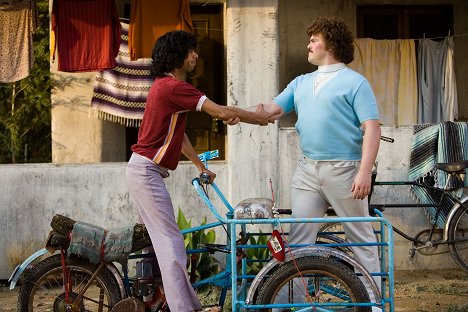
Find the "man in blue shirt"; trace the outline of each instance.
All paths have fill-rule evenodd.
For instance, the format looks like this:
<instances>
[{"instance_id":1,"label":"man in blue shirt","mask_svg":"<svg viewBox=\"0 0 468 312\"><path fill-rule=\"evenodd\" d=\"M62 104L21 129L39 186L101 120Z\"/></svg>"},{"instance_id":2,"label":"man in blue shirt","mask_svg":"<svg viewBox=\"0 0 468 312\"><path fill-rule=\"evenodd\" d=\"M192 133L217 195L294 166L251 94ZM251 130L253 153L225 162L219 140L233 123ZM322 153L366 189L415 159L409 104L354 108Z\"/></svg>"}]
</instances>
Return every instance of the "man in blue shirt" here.
<instances>
[{"instance_id":1,"label":"man in blue shirt","mask_svg":"<svg viewBox=\"0 0 468 312\"><path fill-rule=\"evenodd\" d=\"M294 218L316 218L323 217L328 207L332 206L339 217L369 217L367 197L371 188L371 172L378 150L381 131L376 100L368 81L361 75L345 66L353 60L354 50L353 37L346 24L335 18L322 17L315 20L306 32L310 37L308 47L308 62L319 67L316 71L296 77L271 103L264 106L267 111L281 110L277 118L294 111L297 115L296 129L299 135L302 154L298 162L292 181L291 201ZM314 244L320 224L306 223L292 223L289 237L289 244ZM343 225L348 241L353 242L375 242L376 240L371 223L349 222ZM354 256L371 272L380 272L380 267L377 247L373 246L353 247ZM374 277L379 287L381 278ZM375 300L373 294L369 291L371 301ZM378 307L373 307L373 311L380 311Z\"/></svg>"}]
</instances>

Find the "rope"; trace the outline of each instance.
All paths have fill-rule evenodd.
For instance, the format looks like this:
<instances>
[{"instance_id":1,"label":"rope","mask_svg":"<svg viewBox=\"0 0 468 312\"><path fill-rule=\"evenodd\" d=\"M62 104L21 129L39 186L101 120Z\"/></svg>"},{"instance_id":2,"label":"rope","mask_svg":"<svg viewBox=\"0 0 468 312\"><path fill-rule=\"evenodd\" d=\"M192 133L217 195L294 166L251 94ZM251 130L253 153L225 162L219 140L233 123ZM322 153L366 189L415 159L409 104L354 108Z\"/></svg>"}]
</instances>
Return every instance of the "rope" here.
<instances>
[{"instance_id":1,"label":"rope","mask_svg":"<svg viewBox=\"0 0 468 312\"><path fill-rule=\"evenodd\" d=\"M281 236L284 242L284 244L288 253L290 253L293 262L296 268L296 269L300 276L301 281L304 287L306 294L306 298L307 302L312 302L312 298L307 290L307 282L299 268L296 260L292 252L287 239L286 239L283 228L278 218L277 220L278 225L279 223L279 228L281 231Z\"/></svg>"}]
</instances>

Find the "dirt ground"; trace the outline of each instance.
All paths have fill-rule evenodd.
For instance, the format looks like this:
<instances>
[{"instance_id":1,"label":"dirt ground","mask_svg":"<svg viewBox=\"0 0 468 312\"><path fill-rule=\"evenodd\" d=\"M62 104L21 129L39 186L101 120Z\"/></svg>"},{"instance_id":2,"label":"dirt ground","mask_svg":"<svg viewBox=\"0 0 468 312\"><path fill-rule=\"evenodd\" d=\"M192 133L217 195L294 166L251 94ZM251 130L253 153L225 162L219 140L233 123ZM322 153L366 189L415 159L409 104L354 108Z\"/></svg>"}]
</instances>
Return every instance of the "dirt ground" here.
<instances>
[{"instance_id":1,"label":"dirt ground","mask_svg":"<svg viewBox=\"0 0 468 312\"><path fill-rule=\"evenodd\" d=\"M432 271L399 271L395 273L395 312L459 312L468 312L468 275L462 271L448 270ZM16 311L16 302L17 290L10 291L5 285L0 285L0 311L5 312L11 312Z\"/></svg>"},{"instance_id":2,"label":"dirt ground","mask_svg":"<svg viewBox=\"0 0 468 312\"><path fill-rule=\"evenodd\" d=\"M448 270L438 270L436 271L399 271L395 272L395 311L434 312L468 312L468 274L462 271Z\"/></svg>"}]
</instances>

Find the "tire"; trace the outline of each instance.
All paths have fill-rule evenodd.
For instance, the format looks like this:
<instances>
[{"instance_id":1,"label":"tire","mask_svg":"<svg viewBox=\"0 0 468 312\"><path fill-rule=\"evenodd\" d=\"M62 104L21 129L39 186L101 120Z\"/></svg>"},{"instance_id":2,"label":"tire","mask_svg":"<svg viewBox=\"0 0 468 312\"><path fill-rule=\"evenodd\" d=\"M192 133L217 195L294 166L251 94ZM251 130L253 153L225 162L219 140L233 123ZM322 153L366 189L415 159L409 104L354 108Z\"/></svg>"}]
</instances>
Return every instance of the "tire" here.
<instances>
[{"instance_id":1,"label":"tire","mask_svg":"<svg viewBox=\"0 0 468 312\"><path fill-rule=\"evenodd\" d=\"M306 256L283 264L271 274L263 284L260 289L257 297L256 304L288 303L289 302L302 303L306 302L305 293L298 288L302 288L303 282L298 271L303 275L304 281L308 283L309 292L312 303L341 303L352 302L359 303L369 302L369 295L365 287L354 271L335 259L316 256ZM366 312L371 311L371 307L346 306L337 306L327 307L334 311L347 311ZM292 311L288 308L284 309L262 309L261 312L272 311ZM292 294L293 298L288 298L288 290L290 290L291 286L297 289ZM318 297L312 288L316 288L315 284L321 288Z\"/></svg>"},{"instance_id":2,"label":"tire","mask_svg":"<svg viewBox=\"0 0 468 312\"><path fill-rule=\"evenodd\" d=\"M342 240L346 240L346 238L343 227L341 222L325 222L327 223L322 223L318 233L329 232L329 233L323 235L333 235L338 237L342 239Z\"/></svg>"},{"instance_id":3,"label":"tire","mask_svg":"<svg viewBox=\"0 0 468 312\"><path fill-rule=\"evenodd\" d=\"M455 214L449 225L448 230L448 238L450 241L452 240L464 238L464 239L468 238L468 211L461 206ZM463 242L456 242L449 244L449 247L452 257L461 268L468 272L468 240ZM467 205L468 201L463 204Z\"/></svg>"},{"instance_id":4,"label":"tire","mask_svg":"<svg viewBox=\"0 0 468 312\"><path fill-rule=\"evenodd\" d=\"M323 223L319 230L317 237L317 242L320 243L335 243L348 243L344 230L343 226L341 222L331 222L329 223ZM354 258L353 252L351 247L347 246L337 247L342 251L343 251ZM379 235L375 234L376 242L379 242ZM379 250L379 255L380 253L381 246L378 246Z\"/></svg>"},{"instance_id":5,"label":"tire","mask_svg":"<svg viewBox=\"0 0 468 312\"><path fill-rule=\"evenodd\" d=\"M344 239L340 237L333 234L320 234L320 232L317 236L317 244L343 244L343 246L338 246L334 248L336 248L352 257L353 257L353 253L351 247L344 245L349 243Z\"/></svg>"},{"instance_id":6,"label":"tire","mask_svg":"<svg viewBox=\"0 0 468 312\"><path fill-rule=\"evenodd\" d=\"M62 312L66 311L64 302L66 297L64 289L63 273L60 254L46 258L40 262L29 270L23 280L19 291L17 309L21 312ZM118 285L112 273L105 267L100 271L84 294L83 298L76 308L69 310L82 312L89 311L99 311L99 304L100 300L104 306L101 311L111 311L112 307L121 299L121 297ZM72 290L68 295L69 300L77 297L80 291L86 284L98 267L82 259L70 257L67 261Z\"/></svg>"}]
</instances>

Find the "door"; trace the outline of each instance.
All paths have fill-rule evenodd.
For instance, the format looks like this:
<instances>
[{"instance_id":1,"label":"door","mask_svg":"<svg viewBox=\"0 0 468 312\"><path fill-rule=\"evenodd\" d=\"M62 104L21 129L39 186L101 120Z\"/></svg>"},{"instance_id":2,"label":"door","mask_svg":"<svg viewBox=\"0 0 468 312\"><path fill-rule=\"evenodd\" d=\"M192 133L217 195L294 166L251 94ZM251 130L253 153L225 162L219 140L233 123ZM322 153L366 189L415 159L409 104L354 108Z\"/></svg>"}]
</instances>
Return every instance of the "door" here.
<instances>
[{"instance_id":1,"label":"door","mask_svg":"<svg viewBox=\"0 0 468 312\"><path fill-rule=\"evenodd\" d=\"M188 75L187 81L204 93L213 101L218 104L225 105L226 101L225 78L224 44L223 21L223 7L220 3L211 5L191 4L191 11L194 33L197 38L198 44L198 57L197 65L193 72ZM222 121L212 119L208 114L197 112L190 112L188 116L186 132L197 153L201 153L210 150L218 149L220 154L220 159L225 159L225 145L226 127Z\"/></svg>"}]
</instances>

